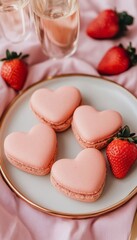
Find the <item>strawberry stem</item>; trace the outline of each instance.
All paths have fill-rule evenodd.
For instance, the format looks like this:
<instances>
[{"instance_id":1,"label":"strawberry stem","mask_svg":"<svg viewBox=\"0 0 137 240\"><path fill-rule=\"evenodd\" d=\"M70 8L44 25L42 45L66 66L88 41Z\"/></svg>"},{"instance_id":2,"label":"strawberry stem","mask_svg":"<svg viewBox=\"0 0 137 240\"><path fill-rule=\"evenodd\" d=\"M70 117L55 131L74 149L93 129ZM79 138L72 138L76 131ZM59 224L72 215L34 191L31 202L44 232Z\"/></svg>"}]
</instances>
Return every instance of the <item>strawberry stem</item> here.
<instances>
[{"instance_id":1,"label":"strawberry stem","mask_svg":"<svg viewBox=\"0 0 137 240\"><path fill-rule=\"evenodd\" d=\"M114 138L111 139L111 141L115 138L116 139L117 138L122 140L126 140L133 143L137 144L137 136L135 136L135 133L130 133L130 129L126 124L117 134Z\"/></svg>"},{"instance_id":2,"label":"strawberry stem","mask_svg":"<svg viewBox=\"0 0 137 240\"><path fill-rule=\"evenodd\" d=\"M127 30L127 25L132 25L134 20L134 18L125 11L124 11L120 13L116 13L118 14L119 22L120 29L120 33Z\"/></svg>"},{"instance_id":3,"label":"strawberry stem","mask_svg":"<svg viewBox=\"0 0 137 240\"><path fill-rule=\"evenodd\" d=\"M127 50L129 56L131 61L132 66L133 65L137 64L137 59L136 48L133 47L131 42L130 41L129 45L126 50Z\"/></svg>"},{"instance_id":4,"label":"strawberry stem","mask_svg":"<svg viewBox=\"0 0 137 240\"><path fill-rule=\"evenodd\" d=\"M131 41L126 49L124 47L120 42L119 47L120 47L125 49L128 55L130 60L131 66L132 66L137 64L137 59L136 48L133 47Z\"/></svg>"},{"instance_id":5,"label":"strawberry stem","mask_svg":"<svg viewBox=\"0 0 137 240\"><path fill-rule=\"evenodd\" d=\"M17 59L23 59L28 57L29 55L30 54L22 55L22 53L21 51L18 55L17 53L13 51L14 52L10 52L7 48L6 53L6 57L1 59L0 60L1 61L10 60L19 58Z\"/></svg>"}]
</instances>

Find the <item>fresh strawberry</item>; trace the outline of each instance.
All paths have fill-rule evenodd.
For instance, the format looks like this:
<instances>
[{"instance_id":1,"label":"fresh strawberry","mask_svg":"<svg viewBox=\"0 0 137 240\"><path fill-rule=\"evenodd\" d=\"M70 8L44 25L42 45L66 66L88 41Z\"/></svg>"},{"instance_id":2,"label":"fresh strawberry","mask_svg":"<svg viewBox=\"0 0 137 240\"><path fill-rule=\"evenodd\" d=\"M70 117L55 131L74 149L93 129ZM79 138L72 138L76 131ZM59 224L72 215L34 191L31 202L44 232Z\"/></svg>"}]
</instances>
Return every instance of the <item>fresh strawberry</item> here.
<instances>
[{"instance_id":1,"label":"fresh strawberry","mask_svg":"<svg viewBox=\"0 0 137 240\"><path fill-rule=\"evenodd\" d=\"M22 53L17 54L16 52L11 52L8 50L6 50L6 58L1 59L1 61L4 61L1 67L1 75L2 77L9 86L18 91L21 90L25 82L28 72L28 68L27 64L22 60L27 57L29 56L27 55L22 55Z\"/></svg>"},{"instance_id":2,"label":"fresh strawberry","mask_svg":"<svg viewBox=\"0 0 137 240\"><path fill-rule=\"evenodd\" d=\"M115 46L108 50L103 57L98 65L97 69L100 74L107 75L114 75L119 74L129 69L129 68L137 63L137 60L136 49L132 47L131 42L127 48L126 50L121 43L119 46Z\"/></svg>"},{"instance_id":3,"label":"fresh strawberry","mask_svg":"<svg viewBox=\"0 0 137 240\"><path fill-rule=\"evenodd\" d=\"M90 22L87 28L87 34L91 37L97 39L105 39L112 38L120 34L122 35L127 29L127 27L125 26L133 24L133 17L127 14L127 12L123 11L125 12L118 13L115 11L111 9L108 9L101 12L100 13L97 17Z\"/></svg>"},{"instance_id":4,"label":"fresh strawberry","mask_svg":"<svg viewBox=\"0 0 137 240\"><path fill-rule=\"evenodd\" d=\"M135 133L130 133L130 130L128 126L125 126L118 134L108 145L106 151L106 153L110 166L115 177L120 179L125 177L129 171L131 167L135 162L137 158L137 145L136 147L137 140L137 136L135 136Z\"/></svg>"}]
</instances>

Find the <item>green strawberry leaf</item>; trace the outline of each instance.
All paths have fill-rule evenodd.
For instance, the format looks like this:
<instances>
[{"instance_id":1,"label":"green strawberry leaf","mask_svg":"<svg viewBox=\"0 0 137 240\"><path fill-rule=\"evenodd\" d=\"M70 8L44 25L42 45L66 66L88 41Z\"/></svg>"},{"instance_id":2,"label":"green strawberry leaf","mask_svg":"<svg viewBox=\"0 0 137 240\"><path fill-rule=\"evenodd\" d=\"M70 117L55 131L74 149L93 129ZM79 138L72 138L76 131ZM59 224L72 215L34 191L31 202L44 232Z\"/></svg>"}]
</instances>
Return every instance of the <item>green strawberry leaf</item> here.
<instances>
[{"instance_id":1,"label":"green strawberry leaf","mask_svg":"<svg viewBox=\"0 0 137 240\"><path fill-rule=\"evenodd\" d=\"M122 130L122 137L129 137L130 135L130 130L128 126L126 125Z\"/></svg>"},{"instance_id":2,"label":"green strawberry leaf","mask_svg":"<svg viewBox=\"0 0 137 240\"><path fill-rule=\"evenodd\" d=\"M26 58L30 55L28 54L24 55L20 58L22 59Z\"/></svg>"},{"instance_id":3,"label":"green strawberry leaf","mask_svg":"<svg viewBox=\"0 0 137 240\"><path fill-rule=\"evenodd\" d=\"M137 64L137 59L136 48L133 47L131 42L130 41L129 45L126 50L128 54L132 65L133 65Z\"/></svg>"},{"instance_id":4,"label":"green strawberry leaf","mask_svg":"<svg viewBox=\"0 0 137 240\"><path fill-rule=\"evenodd\" d=\"M122 137L122 135L121 131L119 132L118 132L117 136L118 138Z\"/></svg>"},{"instance_id":5,"label":"green strawberry leaf","mask_svg":"<svg viewBox=\"0 0 137 240\"><path fill-rule=\"evenodd\" d=\"M133 139L136 144L137 142L137 136L135 136L131 139Z\"/></svg>"},{"instance_id":6,"label":"green strawberry leaf","mask_svg":"<svg viewBox=\"0 0 137 240\"><path fill-rule=\"evenodd\" d=\"M11 59L11 55L9 50L7 48L6 53L6 55L7 59Z\"/></svg>"},{"instance_id":7,"label":"green strawberry leaf","mask_svg":"<svg viewBox=\"0 0 137 240\"><path fill-rule=\"evenodd\" d=\"M19 59L22 55L22 52L20 52L18 56Z\"/></svg>"},{"instance_id":8,"label":"green strawberry leaf","mask_svg":"<svg viewBox=\"0 0 137 240\"><path fill-rule=\"evenodd\" d=\"M137 144L137 138L136 133L130 133L130 128L126 125L115 135L117 136L112 137L108 143L109 143L116 138L123 140L129 141L129 142Z\"/></svg>"},{"instance_id":9,"label":"green strawberry leaf","mask_svg":"<svg viewBox=\"0 0 137 240\"><path fill-rule=\"evenodd\" d=\"M13 52L11 53L12 59L17 58L18 58L18 56L16 52Z\"/></svg>"},{"instance_id":10,"label":"green strawberry leaf","mask_svg":"<svg viewBox=\"0 0 137 240\"><path fill-rule=\"evenodd\" d=\"M129 137L128 140L129 142L134 143L134 139Z\"/></svg>"},{"instance_id":11,"label":"green strawberry leaf","mask_svg":"<svg viewBox=\"0 0 137 240\"><path fill-rule=\"evenodd\" d=\"M1 59L0 60L1 61L10 60L19 58L17 59L24 59L30 55L28 54L22 55L22 53L21 51L18 55L15 51L11 52L7 49L6 52L6 57Z\"/></svg>"},{"instance_id":12,"label":"green strawberry leaf","mask_svg":"<svg viewBox=\"0 0 137 240\"><path fill-rule=\"evenodd\" d=\"M136 133L131 133L130 136L131 137L135 136Z\"/></svg>"}]
</instances>

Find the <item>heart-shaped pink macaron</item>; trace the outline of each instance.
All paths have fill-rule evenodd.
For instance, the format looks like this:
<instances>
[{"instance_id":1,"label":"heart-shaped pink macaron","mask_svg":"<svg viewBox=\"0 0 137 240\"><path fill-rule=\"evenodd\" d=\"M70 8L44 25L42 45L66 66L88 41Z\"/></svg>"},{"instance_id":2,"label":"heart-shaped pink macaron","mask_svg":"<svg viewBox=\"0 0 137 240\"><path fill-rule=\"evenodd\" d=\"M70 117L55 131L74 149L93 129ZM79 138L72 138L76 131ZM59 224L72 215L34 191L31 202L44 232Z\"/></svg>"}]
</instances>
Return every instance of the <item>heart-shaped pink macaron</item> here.
<instances>
[{"instance_id":1,"label":"heart-shaped pink macaron","mask_svg":"<svg viewBox=\"0 0 137 240\"><path fill-rule=\"evenodd\" d=\"M5 140L4 142L4 146L5 154L6 155L8 160L15 166L24 171L37 175L42 175L47 174L50 170L52 164L53 164L55 156L57 143L55 131L49 126L44 124L38 124L33 127L29 132L14 132L8 135Z\"/></svg>"},{"instance_id":2,"label":"heart-shaped pink macaron","mask_svg":"<svg viewBox=\"0 0 137 240\"><path fill-rule=\"evenodd\" d=\"M36 90L32 95L30 100L30 104L33 111L40 120L49 124L53 128L57 131L63 131L69 127L71 123L73 113L76 108L80 105L81 101L81 96L80 92L77 88L69 86L64 86L55 90L51 90L47 88L44 88Z\"/></svg>"},{"instance_id":3,"label":"heart-shaped pink macaron","mask_svg":"<svg viewBox=\"0 0 137 240\"><path fill-rule=\"evenodd\" d=\"M96 109L92 107L87 105L83 105L83 106L78 107L75 111L73 115L72 128L75 135L80 144L85 147L90 147L103 148L106 144L109 138L113 136L121 129L122 125L122 117L120 113L116 111L112 110L97 111Z\"/></svg>"},{"instance_id":4,"label":"heart-shaped pink macaron","mask_svg":"<svg viewBox=\"0 0 137 240\"><path fill-rule=\"evenodd\" d=\"M69 197L82 201L88 201L86 202L94 201L98 199L103 189L105 183L106 173L106 162L103 155L99 150L92 148L87 148L80 152L75 159L61 159L55 162L52 167L51 172L51 182L55 188L62 192Z\"/></svg>"}]
</instances>

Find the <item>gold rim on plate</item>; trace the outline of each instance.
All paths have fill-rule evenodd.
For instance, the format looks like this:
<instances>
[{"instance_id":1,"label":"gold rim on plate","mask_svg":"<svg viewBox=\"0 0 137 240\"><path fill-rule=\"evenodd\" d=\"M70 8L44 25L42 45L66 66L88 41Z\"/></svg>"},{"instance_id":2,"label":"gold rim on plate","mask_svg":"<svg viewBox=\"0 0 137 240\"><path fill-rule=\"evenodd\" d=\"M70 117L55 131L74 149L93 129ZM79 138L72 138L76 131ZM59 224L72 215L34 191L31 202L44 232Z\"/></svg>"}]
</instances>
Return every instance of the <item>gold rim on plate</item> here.
<instances>
[{"instance_id":1,"label":"gold rim on plate","mask_svg":"<svg viewBox=\"0 0 137 240\"><path fill-rule=\"evenodd\" d=\"M3 178L10 188L22 199L36 209L49 214L52 215L60 217L77 219L81 219L98 216L112 211L118 208L128 202L131 198L137 194L137 186L124 198L120 201L115 204L103 209L102 210L90 213L82 214L69 214L64 212L54 211L50 209L46 208L34 203L34 202L30 200L21 193L14 185L8 175L5 168L2 163L3 162L2 157L1 150L0 153L0 170ZM54 80L59 78L76 76L96 78L111 82L112 83L117 85L121 88L125 89L124 87L123 87L119 84L109 79L97 76L86 74L64 74L56 76L44 78L44 79L40 81L35 83L19 93L12 101L8 106L1 118L0 125L0 130L7 114L13 104L27 91L31 88L43 82L45 82L48 80ZM126 90L129 93L137 100L135 96L133 95L126 89Z\"/></svg>"}]
</instances>

